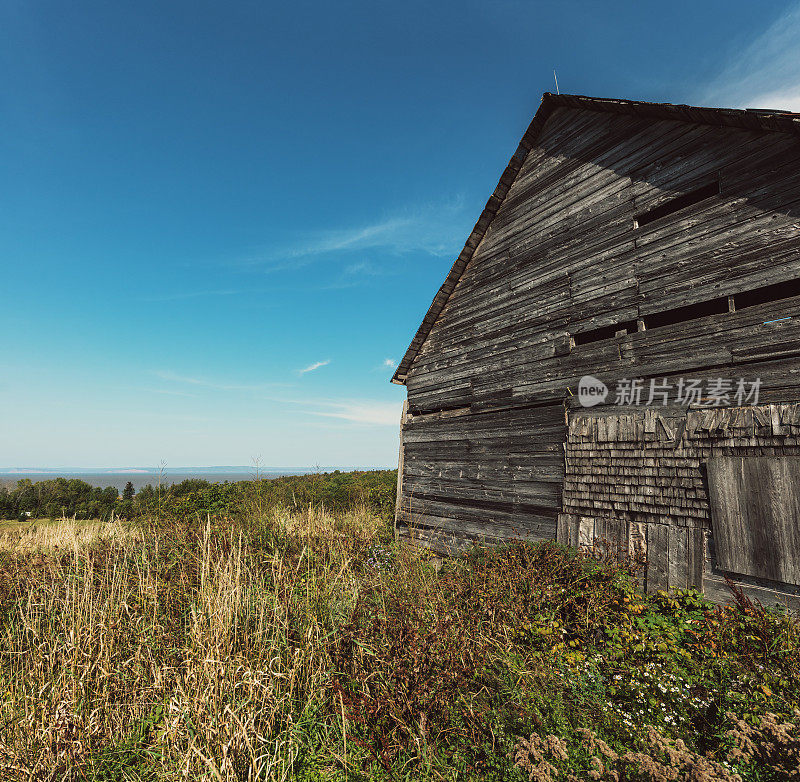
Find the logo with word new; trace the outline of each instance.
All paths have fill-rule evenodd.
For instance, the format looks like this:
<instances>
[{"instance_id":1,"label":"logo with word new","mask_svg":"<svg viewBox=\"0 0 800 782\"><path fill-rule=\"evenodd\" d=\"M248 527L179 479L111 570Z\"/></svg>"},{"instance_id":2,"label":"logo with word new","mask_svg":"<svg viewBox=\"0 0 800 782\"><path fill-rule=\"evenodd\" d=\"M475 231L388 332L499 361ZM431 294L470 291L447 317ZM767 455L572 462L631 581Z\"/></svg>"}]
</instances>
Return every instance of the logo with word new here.
<instances>
[{"instance_id":1,"label":"logo with word new","mask_svg":"<svg viewBox=\"0 0 800 782\"><path fill-rule=\"evenodd\" d=\"M580 404L585 407L591 407L603 403L608 395L609 388L600 380L592 376L582 376L579 382L578 389L578 399Z\"/></svg>"}]
</instances>

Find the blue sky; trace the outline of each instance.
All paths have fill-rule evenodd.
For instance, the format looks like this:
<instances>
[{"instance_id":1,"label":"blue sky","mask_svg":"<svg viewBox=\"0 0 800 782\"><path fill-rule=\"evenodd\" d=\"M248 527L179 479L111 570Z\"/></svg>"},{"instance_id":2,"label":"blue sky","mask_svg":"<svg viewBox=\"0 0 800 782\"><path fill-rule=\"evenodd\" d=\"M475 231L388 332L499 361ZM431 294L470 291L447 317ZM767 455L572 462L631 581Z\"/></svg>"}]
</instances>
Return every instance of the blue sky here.
<instances>
[{"instance_id":1,"label":"blue sky","mask_svg":"<svg viewBox=\"0 0 800 782\"><path fill-rule=\"evenodd\" d=\"M800 109L800 5L796 2L415 2L149 2L70 2L0 0L0 117L0 271L5 295L0 317L0 467L199 465L248 464L257 457L266 467L384 467L396 464L398 416L405 390L387 382L546 90L552 90L555 67L562 92L671 102Z\"/></svg>"}]
</instances>

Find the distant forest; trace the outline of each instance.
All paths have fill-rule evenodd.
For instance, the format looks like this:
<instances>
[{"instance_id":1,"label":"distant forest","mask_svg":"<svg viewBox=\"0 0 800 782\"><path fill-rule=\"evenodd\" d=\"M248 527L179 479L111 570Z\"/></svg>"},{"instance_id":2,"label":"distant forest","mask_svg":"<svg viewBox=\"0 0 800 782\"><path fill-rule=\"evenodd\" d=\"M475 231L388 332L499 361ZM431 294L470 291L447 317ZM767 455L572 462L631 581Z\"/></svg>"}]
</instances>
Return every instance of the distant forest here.
<instances>
[{"instance_id":1,"label":"distant forest","mask_svg":"<svg viewBox=\"0 0 800 782\"><path fill-rule=\"evenodd\" d=\"M268 507L279 505L299 511L310 505L322 505L333 511L342 511L357 506L365 506L387 519L394 514L397 470L376 470L375 471L331 472L246 481L215 483L200 479L188 479L172 485L145 485L137 493L129 482L121 495L115 487L99 488L79 479L58 478L34 482L29 479L20 479L14 487L0 487L0 518L23 520L38 518L110 519L112 515L127 519L150 516L165 518L185 518L197 515L231 516L255 506Z\"/></svg>"}]
</instances>

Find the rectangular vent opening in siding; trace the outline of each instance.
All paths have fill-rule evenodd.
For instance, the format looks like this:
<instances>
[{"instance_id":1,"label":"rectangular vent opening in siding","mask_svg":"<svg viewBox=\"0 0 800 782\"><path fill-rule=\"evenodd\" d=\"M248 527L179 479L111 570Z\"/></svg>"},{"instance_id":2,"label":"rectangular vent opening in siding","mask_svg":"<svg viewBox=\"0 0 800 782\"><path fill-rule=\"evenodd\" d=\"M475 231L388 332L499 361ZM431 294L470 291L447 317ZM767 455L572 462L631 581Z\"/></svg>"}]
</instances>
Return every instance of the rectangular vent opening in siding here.
<instances>
[{"instance_id":1,"label":"rectangular vent opening in siding","mask_svg":"<svg viewBox=\"0 0 800 782\"><path fill-rule=\"evenodd\" d=\"M792 280L766 286L746 292L735 294L734 298L735 302L735 306L737 310L743 309L747 307L760 305L796 296L800 296L800 280Z\"/></svg>"},{"instance_id":2,"label":"rectangular vent opening in siding","mask_svg":"<svg viewBox=\"0 0 800 782\"><path fill-rule=\"evenodd\" d=\"M573 334L574 343L576 346L587 344L612 338L620 335L620 332L629 333L637 332L637 322L634 320L608 326L601 327L583 332Z\"/></svg>"},{"instance_id":3,"label":"rectangular vent opening in siding","mask_svg":"<svg viewBox=\"0 0 800 782\"><path fill-rule=\"evenodd\" d=\"M665 202L654 208L634 216L634 227L640 227L661 218L677 212L688 207L692 206L719 194L720 190L719 180L715 181Z\"/></svg>"},{"instance_id":4,"label":"rectangular vent opening in siding","mask_svg":"<svg viewBox=\"0 0 800 782\"><path fill-rule=\"evenodd\" d=\"M729 309L728 297L724 297L677 308L650 315L644 316L644 321L648 330L676 324L712 315L727 313Z\"/></svg>"}]
</instances>

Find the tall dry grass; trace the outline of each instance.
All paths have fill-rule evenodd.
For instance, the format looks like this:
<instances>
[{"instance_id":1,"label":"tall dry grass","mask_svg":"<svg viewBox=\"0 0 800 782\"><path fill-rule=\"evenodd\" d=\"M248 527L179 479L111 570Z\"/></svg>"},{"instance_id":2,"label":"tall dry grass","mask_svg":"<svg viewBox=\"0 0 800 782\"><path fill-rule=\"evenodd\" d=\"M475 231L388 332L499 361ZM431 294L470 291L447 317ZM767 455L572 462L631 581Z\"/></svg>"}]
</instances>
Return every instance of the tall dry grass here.
<instances>
[{"instance_id":1,"label":"tall dry grass","mask_svg":"<svg viewBox=\"0 0 800 782\"><path fill-rule=\"evenodd\" d=\"M0 530L0 552L27 553L65 551L111 541L117 541L135 545L141 541L141 532L132 526L116 520L110 522L92 521L79 521L75 519L66 519L59 521L45 520L19 526L14 529Z\"/></svg>"},{"instance_id":2,"label":"tall dry grass","mask_svg":"<svg viewBox=\"0 0 800 782\"><path fill-rule=\"evenodd\" d=\"M0 597L3 607L0 653L0 778L25 780L120 779L230 780L295 778L309 762L302 755L310 740L325 742L332 769L349 765L341 725L316 719L329 685L330 653L339 627L349 619L364 580L363 563L368 547L388 538L387 526L365 511L336 518L313 508L301 516L256 508L249 521L221 528L211 524L140 528L106 526L102 532L69 524L44 528L21 537L14 550L5 552L0 571Z\"/></svg>"}]
</instances>

